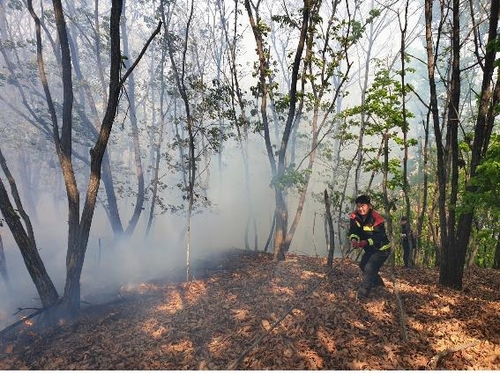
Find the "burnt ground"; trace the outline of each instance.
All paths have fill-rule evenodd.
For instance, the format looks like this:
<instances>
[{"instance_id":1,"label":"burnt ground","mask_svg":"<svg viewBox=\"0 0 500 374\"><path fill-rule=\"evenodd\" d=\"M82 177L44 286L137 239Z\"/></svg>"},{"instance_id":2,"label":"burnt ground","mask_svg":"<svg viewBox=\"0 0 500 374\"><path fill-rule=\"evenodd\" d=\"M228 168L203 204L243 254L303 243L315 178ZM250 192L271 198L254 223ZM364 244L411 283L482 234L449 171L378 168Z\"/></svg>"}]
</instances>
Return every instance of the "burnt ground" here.
<instances>
[{"instance_id":1,"label":"burnt ground","mask_svg":"<svg viewBox=\"0 0 500 374\"><path fill-rule=\"evenodd\" d=\"M488 370L500 369L500 271L474 268L466 270L463 292L437 286L438 272L432 269L404 269L387 265L380 271L387 287L374 291L366 301L357 300L355 290L361 279L357 264L350 260L336 260L333 269L327 270L325 259L288 254L286 261L277 263L267 254L232 249L226 253L198 262L193 268L194 280L183 283L184 271L170 273L167 277L121 288L119 299L108 303L86 307L80 320L41 331L27 325L4 339L0 348L0 370L99 370L248 369L301 369L380 370L403 369Z\"/></svg>"}]
</instances>

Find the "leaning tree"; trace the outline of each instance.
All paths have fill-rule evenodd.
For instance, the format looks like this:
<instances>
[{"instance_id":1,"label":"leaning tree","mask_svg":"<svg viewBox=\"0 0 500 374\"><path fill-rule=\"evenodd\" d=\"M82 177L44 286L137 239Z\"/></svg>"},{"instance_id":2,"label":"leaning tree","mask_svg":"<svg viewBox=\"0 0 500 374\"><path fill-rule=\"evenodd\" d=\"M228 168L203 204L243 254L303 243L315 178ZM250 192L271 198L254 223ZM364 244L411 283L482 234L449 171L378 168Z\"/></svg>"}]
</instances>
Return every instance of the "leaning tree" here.
<instances>
[{"instance_id":1,"label":"leaning tree","mask_svg":"<svg viewBox=\"0 0 500 374\"><path fill-rule=\"evenodd\" d=\"M122 71L122 55L120 45L120 25L123 0L112 0L109 28L110 58L108 97L105 112L97 138L90 151L90 173L84 202L81 208L81 193L77 182L73 151L73 90L72 57L70 51L69 38L62 1L53 0L54 19L56 25L60 54L57 59L60 63L62 90L62 109L58 111L49 85L43 51L42 34L42 23L33 6L32 0L27 0L27 6L35 25L36 37L37 65L52 126L52 137L65 184L68 206L68 235L66 261L66 279L63 296L59 298L54 288L50 287L51 281L44 278L49 286L42 289L37 287L42 300L47 300L46 306L58 305L57 315L71 317L79 314L80 308L80 280L101 177L101 166L116 115L122 89L130 74L137 65L155 36L160 32L161 22L148 40L136 60L127 71ZM6 192L5 188L0 188L0 204L6 222L11 230L24 258L30 274L49 276L43 270L43 262L26 261L25 251L30 250L37 251L33 243L34 234L28 230L29 234L26 239L26 230L19 228L20 221ZM10 186L15 186L13 179ZM34 280L37 285L36 275Z\"/></svg>"}]
</instances>

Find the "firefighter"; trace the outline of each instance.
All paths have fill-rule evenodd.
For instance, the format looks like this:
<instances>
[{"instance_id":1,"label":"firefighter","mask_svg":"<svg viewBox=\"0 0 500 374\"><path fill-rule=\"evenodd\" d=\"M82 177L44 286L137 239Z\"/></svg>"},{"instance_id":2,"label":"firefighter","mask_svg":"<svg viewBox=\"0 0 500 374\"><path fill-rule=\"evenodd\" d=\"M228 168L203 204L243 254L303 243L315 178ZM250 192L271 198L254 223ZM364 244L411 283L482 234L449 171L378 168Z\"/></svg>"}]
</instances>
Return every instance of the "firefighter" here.
<instances>
[{"instance_id":1,"label":"firefighter","mask_svg":"<svg viewBox=\"0 0 500 374\"><path fill-rule=\"evenodd\" d=\"M373 209L369 196L362 195L355 198L356 208L350 215L350 222L349 237L353 248L362 248L364 252L359 264L360 268L363 273L363 279L357 293L358 298L363 298L367 297L374 286L384 286L383 281L379 274L379 270L390 255L391 251L390 243L385 230L385 220L378 212Z\"/></svg>"},{"instance_id":2,"label":"firefighter","mask_svg":"<svg viewBox=\"0 0 500 374\"><path fill-rule=\"evenodd\" d=\"M402 217L400 221L401 227L401 241L403 249L403 256L404 268L409 268L412 264L412 258L411 253L415 246L415 240L413 232L408 221L407 217Z\"/></svg>"}]
</instances>

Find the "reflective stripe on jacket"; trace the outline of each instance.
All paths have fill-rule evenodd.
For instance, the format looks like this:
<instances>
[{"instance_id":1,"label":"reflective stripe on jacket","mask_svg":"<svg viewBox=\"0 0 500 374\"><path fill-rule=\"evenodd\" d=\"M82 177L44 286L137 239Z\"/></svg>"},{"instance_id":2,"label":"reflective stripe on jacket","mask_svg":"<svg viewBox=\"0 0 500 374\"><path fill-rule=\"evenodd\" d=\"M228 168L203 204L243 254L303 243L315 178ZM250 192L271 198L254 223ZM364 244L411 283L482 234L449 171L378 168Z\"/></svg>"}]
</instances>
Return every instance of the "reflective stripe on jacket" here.
<instances>
[{"instance_id":1,"label":"reflective stripe on jacket","mask_svg":"<svg viewBox=\"0 0 500 374\"><path fill-rule=\"evenodd\" d=\"M350 219L349 240L355 239L359 241L361 240L365 240L369 243L367 249L371 248L383 251L390 249L390 243L385 230L385 220L379 213L371 209L364 219L356 210L350 214Z\"/></svg>"}]
</instances>

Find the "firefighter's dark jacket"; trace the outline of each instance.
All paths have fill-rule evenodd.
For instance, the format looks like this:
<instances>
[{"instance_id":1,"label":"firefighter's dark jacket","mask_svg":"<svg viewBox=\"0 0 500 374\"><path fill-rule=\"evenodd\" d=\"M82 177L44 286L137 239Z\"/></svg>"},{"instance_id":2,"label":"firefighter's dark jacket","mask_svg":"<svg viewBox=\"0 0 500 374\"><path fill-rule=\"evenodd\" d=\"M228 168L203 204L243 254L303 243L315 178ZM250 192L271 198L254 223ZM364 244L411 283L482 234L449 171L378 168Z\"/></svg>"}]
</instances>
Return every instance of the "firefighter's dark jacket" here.
<instances>
[{"instance_id":1,"label":"firefighter's dark jacket","mask_svg":"<svg viewBox=\"0 0 500 374\"><path fill-rule=\"evenodd\" d=\"M390 243L386 234L385 227L385 220L379 213L372 209L370 210L364 219L356 210L350 214L350 219L349 240L355 239L359 241L365 239L368 243L368 247L365 247L365 250L379 250L384 251L390 249Z\"/></svg>"}]
</instances>

